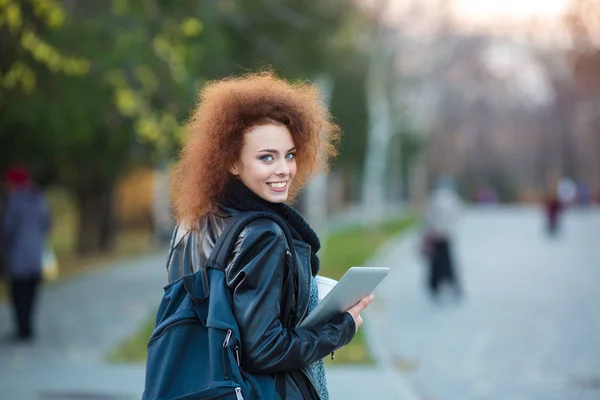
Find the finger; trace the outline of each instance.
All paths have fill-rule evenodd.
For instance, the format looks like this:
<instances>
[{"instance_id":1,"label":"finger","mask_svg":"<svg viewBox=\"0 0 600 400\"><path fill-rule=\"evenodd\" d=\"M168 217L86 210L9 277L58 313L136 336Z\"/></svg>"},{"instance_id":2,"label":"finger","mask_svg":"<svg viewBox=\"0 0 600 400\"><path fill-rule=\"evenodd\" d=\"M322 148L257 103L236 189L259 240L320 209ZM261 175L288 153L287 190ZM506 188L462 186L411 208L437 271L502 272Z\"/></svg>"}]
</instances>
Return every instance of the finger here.
<instances>
[{"instance_id":1,"label":"finger","mask_svg":"<svg viewBox=\"0 0 600 400\"><path fill-rule=\"evenodd\" d=\"M374 297L371 293L369 296L367 296L360 301L356 306L359 310L359 312L366 308L372 301Z\"/></svg>"},{"instance_id":2,"label":"finger","mask_svg":"<svg viewBox=\"0 0 600 400\"><path fill-rule=\"evenodd\" d=\"M374 296L375 295L371 294L367 296L366 296L353 306L347 310L353 317L357 316L360 312L370 304L374 297Z\"/></svg>"},{"instance_id":3,"label":"finger","mask_svg":"<svg viewBox=\"0 0 600 400\"><path fill-rule=\"evenodd\" d=\"M363 321L362 317L359 315L358 315L355 321L355 324L357 329L362 325Z\"/></svg>"}]
</instances>

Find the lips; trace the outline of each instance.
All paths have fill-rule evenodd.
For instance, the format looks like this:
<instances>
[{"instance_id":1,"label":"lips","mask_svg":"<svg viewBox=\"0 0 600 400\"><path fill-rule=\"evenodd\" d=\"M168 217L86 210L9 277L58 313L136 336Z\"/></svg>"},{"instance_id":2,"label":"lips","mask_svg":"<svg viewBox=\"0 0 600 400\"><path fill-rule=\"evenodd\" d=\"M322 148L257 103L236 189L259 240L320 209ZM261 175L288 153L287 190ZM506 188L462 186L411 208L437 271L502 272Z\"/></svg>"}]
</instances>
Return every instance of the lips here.
<instances>
[{"instance_id":1,"label":"lips","mask_svg":"<svg viewBox=\"0 0 600 400\"><path fill-rule=\"evenodd\" d=\"M270 182L266 184L273 190L277 192L282 192L286 190L288 185L288 182L286 181L282 182Z\"/></svg>"}]
</instances>

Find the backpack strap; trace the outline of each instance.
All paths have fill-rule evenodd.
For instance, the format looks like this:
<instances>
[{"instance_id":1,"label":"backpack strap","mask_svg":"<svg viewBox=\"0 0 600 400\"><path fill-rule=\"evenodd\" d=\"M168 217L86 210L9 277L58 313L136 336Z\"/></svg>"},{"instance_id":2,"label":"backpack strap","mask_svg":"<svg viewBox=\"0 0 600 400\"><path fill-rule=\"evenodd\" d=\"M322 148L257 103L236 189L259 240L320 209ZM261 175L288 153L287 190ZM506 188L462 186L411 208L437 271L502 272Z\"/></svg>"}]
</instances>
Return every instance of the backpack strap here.
<instances>
[{"instance_id":1,"label":"backpack strap","mask_svg":"<svg viewBox=\"0 0 600 400\"><path fill-rule=\"evenodd\" d=\"M232 224L221 234L216 243L206 264L208 268L213 268L221 270L225 270L227 265L228 259L233 251L238 238L245 227L254 220L262 218L267 218L276 222L284 232L290 251L294 252L294 243L291 233L284 220L275 214L267 212L248 212L240 216L238 220ZM286 383L284 374L276 374L275 378L276 390L283 400L287 397ZM295 264L292 260L292 269L291 273L296 274Z\"/></svg>"},{"instance_id":2,"label":"backpack strap","mask_svg":"<svg viewBox=\"0 0 600 400\"><path fill-rule=\"evenodd\" d=\"M227 228L220 236L216 242L207 263L207 267L221 270L225 270L229 258L234 249L236 243L239 236L245 227L254 220L262 218L267 218L273 220L280 226L284 233L289 247L293 251L293 241L292 236L285 222L282 218L273 213L267 212L248 212L239 217L239 219Z\"/></svg>"}]
</instances>

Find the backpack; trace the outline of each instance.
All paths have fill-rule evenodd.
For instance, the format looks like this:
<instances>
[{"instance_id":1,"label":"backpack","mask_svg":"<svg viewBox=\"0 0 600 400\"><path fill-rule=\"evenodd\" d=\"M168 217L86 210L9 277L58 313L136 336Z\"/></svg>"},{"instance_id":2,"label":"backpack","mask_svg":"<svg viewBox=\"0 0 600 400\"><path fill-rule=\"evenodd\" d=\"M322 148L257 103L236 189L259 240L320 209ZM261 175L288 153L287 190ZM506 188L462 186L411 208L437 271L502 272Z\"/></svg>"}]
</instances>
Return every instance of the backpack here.
<instances>
[{"instance_id":1,"label":"backpack","mask_svg":"<svg viewBox=\"0 0 600 400\"><path fill-rule=\"evenodd\" d=\"M285 384L283 375L278 375L276 379L269 375L255 375L247 373L240 368L241 341L239 328L232 310L232 297L226 283L225 269L238 237L246 225L257 218L268 218L277 222L284 231L289 247L294 245L288 228L278 216L265 212L250 212L243 214L226 228L217 241L205 266L199 270L167 285L156 316L155 328L148 344L144 392L142 400L189 400L210 399L237 400L258 398L267 400L280 398L280 393L285 399Z\"/></svg>"}]
</instances>

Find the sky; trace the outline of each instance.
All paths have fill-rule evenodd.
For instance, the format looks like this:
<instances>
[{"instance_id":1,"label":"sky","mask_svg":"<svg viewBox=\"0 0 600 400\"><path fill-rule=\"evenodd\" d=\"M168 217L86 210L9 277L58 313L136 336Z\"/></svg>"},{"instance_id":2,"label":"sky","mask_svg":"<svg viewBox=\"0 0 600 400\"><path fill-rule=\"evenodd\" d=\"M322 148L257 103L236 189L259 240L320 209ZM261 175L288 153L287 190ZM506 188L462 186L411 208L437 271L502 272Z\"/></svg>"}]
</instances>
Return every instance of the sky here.
<instances>
[{"instance_id":1,"label":"sky","mask_svg":"<svg viewBox=\"0 0 600 400\"><path fill-rule=\"evenodd\" d=\"M535 37L537 41L546 42L550 44L557 44L564 40L564 15L572 0L355 0L368 7L380 7L387 2L388 12L384 13L384 19L391 25L416 25L416 29L424 31L444 14L443 7L452 12L453 18L457 28L467 31L480 30L496 34L512 36L517 38ZM416 14L408 11L416 5L420 11Z\"/></svg>"},{"instance_id":2,"label":"sky","mask_svg":"<svg viewBox=\"0 0 600 400\"><path fill-rule=\"evenodd\" d=\"M569 0L470 0L454 0L455 8L466 18L481 22L506 18L512 19L516 21L526 21L532 19L555 19L563 13L567 7Z\"/></svg>"},{"instance_id":3,"label":"sky","mask_svg":"<svg viewBox=\"0 0 600 400\"><path fill-rule=\"evenodd\" d=\"M433 7L439 7L446 4L453 8L464 18L482 22L507 18L515 20L525 21L532 18L541 19L554 19L560 16L565 10L571 1L567 0L359 0L360 3L367 5L385 4L387 2L390 9L394 12L402 12L408 5L416 3L422 5L427 4Z\"/></svg>"}]
</instances>

